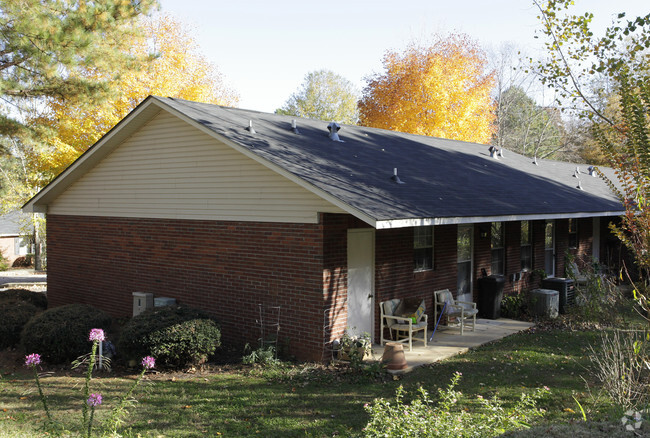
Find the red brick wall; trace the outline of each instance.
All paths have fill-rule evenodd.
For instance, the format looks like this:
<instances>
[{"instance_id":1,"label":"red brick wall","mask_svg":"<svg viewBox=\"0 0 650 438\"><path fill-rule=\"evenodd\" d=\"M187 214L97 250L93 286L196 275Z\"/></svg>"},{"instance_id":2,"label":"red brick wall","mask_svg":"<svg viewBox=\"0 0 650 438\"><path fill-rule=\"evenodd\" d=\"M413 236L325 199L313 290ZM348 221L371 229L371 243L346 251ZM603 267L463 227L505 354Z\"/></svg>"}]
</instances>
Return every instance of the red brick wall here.
<instances>
[{"instance_id":1,"label":"red brick wall","mask_svg":"<svg viewBox=\"0 0 650 438\"><path fill-rule=\"evenodd\" d=\"M331 360L332 341L341 338L347 325L347 228L358 228L361 224L355 222L351 216L330 214L322 214L321 219L323 227L328 232L324 233L323 250L323 261L322 282L324 307L320 322L326 329L322 332L324 349L322 360Z\"/></svg>"},{"instance_id":2,"label":"red brick wall","mask_svg":"<svg viewBox=\"0 0 650 438\"><path fill-rule=\"evenodd\" d=\"M323 295L332 296L345 292L345 274L341 244L334 235L323 241L323 225L251 223L68 216L48 215L48 296L53 307L73 302L92 304L116 316L132 315L132 291L150 292L155 295L176 298L179 303L202 308L215 315L220 321L225 342L237 344L250 341L254 346L261 333L256 321L259 311L258 304L282 306L280 339L291 338L290 352L302 359L320 360L323 343ZM332 281L324 292L323 279L325 271L333 273ZM335 217L324 223L337 222ZM324 258L324 244L328 249Z\"/></svg>"},{"instance_id":3,"label":"red brick wall","mask_svg":"<svg viewBox=\"0 0 650 438\"><path fill-rule=\"evenodd\" d=\"M396 298L424 298L426 302L427 312L430 317L430 324L433 324L433 291L441 289L449 289L455 292L457 279L456 245L457 231L456 225L435 226L434 235L434 269L429 271L414 272L413 228L406 228L386 230L378 230L376 234L375 317L375 338L379 340L380 318L379 302Z\"/></svg>"},{"instance_id":4,"label":"red brick wall","mask_svg":"<svg viewBox=\"0 0 650 438\"><path fill-rule=\"evenodd\" d=\"M48 215L48 295L52 306L76 302L95 305L116 316L132 315L132 292L150 292L155 295L176 298L179 303L204 308L220 320L225 342L239 344L250 341L254 346L260 334L257 322L260 303L266 306L282 305L280 339L290 339L290 352L300 359L311 360L327 359L329 342L340 337L347 324L347 229L368 226L349 215L323 214L319 225L88 217ZM434 270L413 272L413 228L377 230L375 236L375 339L379 338L379 302L394 298L424 297L433 324L433 291L447 288L455 292L457 279L456 224L434 227ZM506 238L506 294L526 290L537 286L539 279L525 273L519 283L511 281L510 275L520 271L520 222L507 222L505 226ZM478 297L477 282L483 267L489 274L491 262L489 223L474 225L474 299ZM544 221L532 221L533 261L535 269L544 269ZM565 221L556 221L557 275L562 275L568 225ZM590 221L580 221L580 252L591 252ZM487 237L480 236L486 229Z\"/></svg>"}]
</instances>

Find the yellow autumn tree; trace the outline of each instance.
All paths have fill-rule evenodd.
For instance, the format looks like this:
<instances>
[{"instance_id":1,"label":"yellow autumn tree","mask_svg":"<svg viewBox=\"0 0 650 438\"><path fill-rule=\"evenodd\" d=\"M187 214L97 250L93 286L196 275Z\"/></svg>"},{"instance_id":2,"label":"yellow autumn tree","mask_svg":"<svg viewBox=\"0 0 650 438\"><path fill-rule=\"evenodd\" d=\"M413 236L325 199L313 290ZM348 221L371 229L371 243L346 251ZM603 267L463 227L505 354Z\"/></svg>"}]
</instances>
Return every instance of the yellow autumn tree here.
<instances>
[{"instance_id":1,"label":"yellow autumn tree","mask_svg":"<svg viewBox=\"0 0 650 438\"><path fill-rule=\"evenodd\" d=\"M139 22L143 29L143 38L132 41L131 47L125 47L130 53L147 57L148 61L137 70L124 73L120 76L117 91L113 97L93 106L68 100L50 99L47 103L47 111L32 122L50 126L49 151L30 158L34 170L55 176L102 136L149 95L157 95L223 105L235 106L239 100L237 94L226 85L220 71L202 55L187 26L167 14L154 17L146 17ZM97 73L91 70L85 73L92 76Z\"/></svg>"},{"instance_id":2,"label":"yellow autumn tree","mask_svg":"<svg viewBox=\"0 0 650 438\"><path fill-rule=\"evenodd\" d=\"M445 38L440 37L430 46L411 44L402 52L388 51L383 58L384 72L368 77L359 106L361 125L430 136L481 143L490 143L494 129L494 102L491 95L495 82L493 73L487 71L487 57L478 44L466 35L452 34Z\"/></svg>"}]
</instances>

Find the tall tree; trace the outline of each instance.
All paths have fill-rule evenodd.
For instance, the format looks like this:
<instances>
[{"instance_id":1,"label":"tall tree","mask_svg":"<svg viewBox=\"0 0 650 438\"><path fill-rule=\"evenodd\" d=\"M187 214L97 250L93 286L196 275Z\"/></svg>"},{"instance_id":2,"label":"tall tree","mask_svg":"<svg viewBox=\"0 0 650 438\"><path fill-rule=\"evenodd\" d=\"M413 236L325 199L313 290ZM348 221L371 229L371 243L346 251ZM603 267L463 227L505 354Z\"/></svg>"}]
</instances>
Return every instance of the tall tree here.
<instances>
[{"instance_id":1,"label":"tall tree","mask_svg":"<svg viewBox=\"0 0 650 438\"><path fill-rule=\"evenodd\" d=\"M491 94L494 84L494 73L486 73L487 59L484 51L466 35L453 34L445 38L440 37L430 46L409 45L402 53L388 51L383 58L384 71L367 78L360 103L360 125L375 127L410 133L483 143L488 143L493 135L494 104Z\"/></svg>"},{"instance_id":2,"label":"tall tree","mask_svg":"<svg viewBox=\"0 0 650 438\"><path fill-rule=\"evenodd\" d=\"M80 100L72 101L63 97L53 96L44 102L44 110L27 119L31 125L48 127L44 136L49 147L43 148L25 141L13 148L14 170L19 170L20 181L13 181L6 200L15 199L15 203L22 202L64 169L111 128L147 96L152 94L225 105L236 105L238 96L226 86L220 72L200 54L196 43L185 26L170 16L164 15L153 18L147 16L138 22L141 37L131 40L131 45L122 47L123 51L141 59L149 59L137 70L126 70L114 81L115 93L100 102L89 105ZM80 80L101 82L107 77L105 72L89 68L78 73ZM25 162L21 167L18 162Z\"/></svg>"},{"instance_id":3,"label":"tall tree","mask_svg":"<svg viewBox=\"0 0 650 438\"><path fill-rule=\"evenodd\" d=\"M121 50L124 41L129 41L136 36L137 30L131 25L139 16L148 12L154 4L154 0L125 1L121 0L104 0L100 2L88 2L84 0L0 0L0 93L3 103L0 109L0 135L7 136L26 135L37 127L26 125L22 116L25 111L30 111L45 98L54 97L70 101L84 101L100 99L113 89L114 82L124 70L137 66L138 59L134 54ZM100 77L87 77L76 73L90 69L103 73Z\"/></svg>"},{"instance_id":4,"label":"tall tree","mask_svg":"<svg viewBox=\"0 0 650 438\"><path fill-rule=\"evenodd\" d=\"M299 89L291 95L282 107L278 109L276 113L329 121L334 121L349 124L356 124L358 119L358 110L357 106L358 92L354 84L345 78L329 70L318 70L307 74Z\"/></svg>"},{"instance_id":5,"label":"tall tree","mask_svg":"<svg viewBox=\"0 0 650 438\"><path fill-rule=\"evenodd\" d=\"M52 176L30 167L42 153L52 148L44 139L48 133L48 127L34 122L33 118L50 98L78 105L94 105L113 93L118 79L123 72L138 69L143 61L137 54L122 50L124 42L136 39L140 30L132 24L152 9L156 0L104 0L98 3L82 0L0 0L0 195L0 210L14 208L49 181ZM97 73L94 77L81 74L91 70Z\"/></svg>"},{"instance_id":6,"label":"tall tree","mask_svg":"<svg viewBox=\"0 0 650 438\"><path fill-rule=\"evenodd\" d=\"M610 226L613 230L634 255L636 263L647 281L650 277L650 71L648 67L650 44L650 14L627 20L624 13L619 14L601 37L596 37L591 29L592 13L578 15L570 14L571 0L549 0L544 2L533 0L540 11L549 58L537 66L547 83L557 89L589 119L594 121L593 132L603 151L607 161L615 171L616 181L607 180L624 205L626 213L622 218L621 226ZM620 100L620 110L607 114L589 92L588 83L601 74L612 82ZM641 305L650 313L650 296L647 291L637 296Z\"/></svg>"},{"instance_id":7,"label":"tall tree","mask_svg":"<svg viewBox=\"0 0 650 438\"><path fill-rule=\"evenodd\" d=\"M540 106L520 87L514 86L502 92L498 101L498 109L497 116L499 121L498 130L497 145L527 156L538 158L556 158L557 153L562 150L566 145L564 141L564 128L559 109L555 108Z\"/></svg>"}]
</instances>

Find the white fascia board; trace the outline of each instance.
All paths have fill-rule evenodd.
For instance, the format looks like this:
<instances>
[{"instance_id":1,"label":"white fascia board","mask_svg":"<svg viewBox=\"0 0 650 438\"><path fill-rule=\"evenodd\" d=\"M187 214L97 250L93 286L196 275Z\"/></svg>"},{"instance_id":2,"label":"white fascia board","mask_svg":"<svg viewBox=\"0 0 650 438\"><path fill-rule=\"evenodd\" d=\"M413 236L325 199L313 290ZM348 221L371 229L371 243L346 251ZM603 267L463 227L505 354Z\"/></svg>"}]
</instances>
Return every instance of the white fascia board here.
<instances>
[{"instance_id":1,"label":"white fascia board","mask_svg":"<svg viewBox=\"0 0 650 438\"><path fill-rule=\"evenodd\" d=\"M294 174L241 146L237 143L208 128L189 117L162 102L155 100L165 106L166 110L215 139L227 145L242 154L300 186L370 225L376 227L377 220L333 196L308 182L298 177Z\"/></svg>"},{"instance_id":2,"label":"white fascia board","mask_svg":"<svg viewBox=\"0 0 650 438\"><path fill-rule=\"evenodd\" d=\"M85 152L60 174L26 203L22 206L22 213L47 213L47 205L55 198L117 147L135 132L138 128L156 115L161 110L157 100L150 97L144 101L125 118L123 119ZM158 109L148 114L145 113L152 105L156 105ZM144 114L144 120L135 126L133 122Z\"/></svg>"},{"instance_id":3,"label":"white fascia board","mask_svg":"<svg viewBox=\"0 0 650 438\"><path fill-rule=\"evenodd\" d=\"M456 217L440 218L417 218L376 221L375 229L386 229L410 227L443 225L464 224L470 224L492 222L502 222L532 220L560 219L575 218L606 217L620 216L624 214L624 211L611 211L607 212L592 212L570 213L538 214L501 216Z\"/></svg>"}]
</instances>

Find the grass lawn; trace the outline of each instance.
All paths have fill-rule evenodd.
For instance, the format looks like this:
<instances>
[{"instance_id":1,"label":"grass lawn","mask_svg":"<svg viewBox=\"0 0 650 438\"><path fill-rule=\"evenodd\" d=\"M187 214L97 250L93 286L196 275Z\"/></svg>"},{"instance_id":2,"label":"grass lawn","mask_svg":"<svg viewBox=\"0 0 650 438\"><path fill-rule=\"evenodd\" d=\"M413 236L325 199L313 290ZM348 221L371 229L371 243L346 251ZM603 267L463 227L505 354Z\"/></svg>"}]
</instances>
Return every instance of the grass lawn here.
<instances>
[{"instance_id":1,"label":"grass lawn","mask_svg":"<svg viewBox=\"0 0 650 438\"><path fill-rule=\"evenodd\" d=\"M131 409L122 432L124 436L156 437L161 436L188 437L220 436L229 437L262 436L266 437L331 436L357 436L369 419L362 406L377 397L393 398L398 385L403 385L407 391L414 391L420 384L434 394L436 389L447 385L454 372L461 372L463 376L458 387L465 395L499 396L502 400L513 401L524 391L547 385L551 391L539 404L548 411L543 422L580 421L581 415L575 397L592 420L613 419L620 414L608 403L595 403L586 390L584 378L589 379L587 345L596 343L600 331L573 331L550 329L520 333L434 365L420 368L396 381L389 378L381 380L338 372L327 372L316 366L305 365L277 371L262 370L245 367L214 369L210 372L192 374L164 373L151 376L135 393L139 403ZM40 436L44 415L34 382L27 369L3 369L0 385L0 436ZM68 430L77 431L79 426L83 375L61 369L42 381L53 415ZM98 408L96 418L100 422L136 376L114 376L100 373L92 381L92 391L104 394L104 404ZM598 390L596 382L588 382L593 392Z\"/></svg>"}]
</instances>

